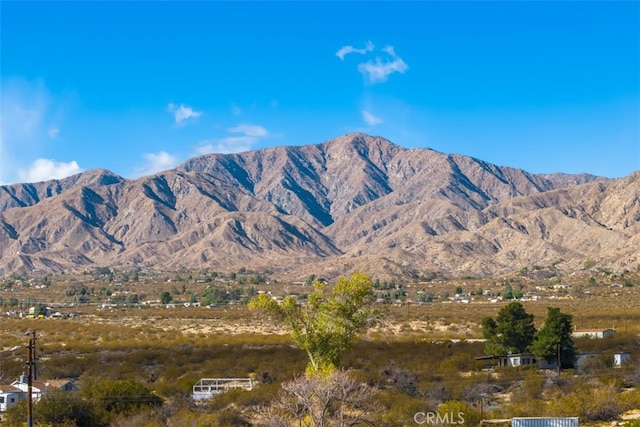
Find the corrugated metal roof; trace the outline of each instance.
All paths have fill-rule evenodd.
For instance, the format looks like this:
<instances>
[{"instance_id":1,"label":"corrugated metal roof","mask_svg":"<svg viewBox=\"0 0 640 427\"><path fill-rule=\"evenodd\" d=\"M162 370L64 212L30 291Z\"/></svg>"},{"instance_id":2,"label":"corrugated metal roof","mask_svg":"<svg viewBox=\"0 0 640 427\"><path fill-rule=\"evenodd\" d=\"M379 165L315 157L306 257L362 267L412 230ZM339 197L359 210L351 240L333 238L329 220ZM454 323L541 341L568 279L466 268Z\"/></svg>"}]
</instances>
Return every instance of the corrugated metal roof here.
<instances>
[{"instance_id":1,"label":"corrugated metal roof","mask_svg":"<svg viewBox=\"0 0 640 427\"><path fill-rule=\"evenodd\" d=\"M579 421L578 417L519 417L517 418L512 418L511 423L511 427L579 427Z\"/></svg>"}]
</instances>

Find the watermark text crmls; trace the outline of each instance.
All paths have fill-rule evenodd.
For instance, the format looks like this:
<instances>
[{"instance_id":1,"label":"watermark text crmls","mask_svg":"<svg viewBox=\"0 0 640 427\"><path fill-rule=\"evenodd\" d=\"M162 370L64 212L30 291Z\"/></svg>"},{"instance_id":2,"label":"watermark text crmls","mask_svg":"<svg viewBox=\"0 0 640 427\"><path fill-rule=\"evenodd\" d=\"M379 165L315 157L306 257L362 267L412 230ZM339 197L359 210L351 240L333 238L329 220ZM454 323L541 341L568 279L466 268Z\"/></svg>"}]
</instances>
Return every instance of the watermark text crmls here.
<instances>
[{"instance_id":1,"label":"watermark text crmls","mask_svg":"<svg viewBox=\"0 0 640 427\"><path fill-rule=\"evenodd\" d=\"M449 412L441 413L428 411L430 412L417 412L414 416L414 423L422 425L440 426L447 425L465 425L465 414L462 412Z\"/></svg>"}]
</instances>

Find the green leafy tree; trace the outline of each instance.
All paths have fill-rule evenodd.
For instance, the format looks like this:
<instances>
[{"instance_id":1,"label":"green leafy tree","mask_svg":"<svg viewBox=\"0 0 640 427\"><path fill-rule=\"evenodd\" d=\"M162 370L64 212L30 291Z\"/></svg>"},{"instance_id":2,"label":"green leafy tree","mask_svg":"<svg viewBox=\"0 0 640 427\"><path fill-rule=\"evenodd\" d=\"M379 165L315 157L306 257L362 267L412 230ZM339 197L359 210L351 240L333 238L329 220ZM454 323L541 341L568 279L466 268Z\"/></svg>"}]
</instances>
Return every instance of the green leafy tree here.
<instances>
[{"instance_id":1,"label":"green leafy tree","mask_svg":"<svg viewBox=\"0 0 640 427\"><path fill-rule=\"evenodd\" d=\"M566 313L562 313L559 308L549 306L544 325L535 335L534 340L531 346L532 351L538 358L547 360L549 362L557 361L559 354L560 358L561 368L570 368L574 367L577 355L572 336L573 325L572 324L572 315Z\"/></svg>"},{"instance_id":2,"label":"green leafy tree","mask_svg":"<svg viewBox=\"0 0 640 427\"><path fill-rule=\"evenodd\" d=\"M322 283L314 282L314 291L309 295L307 304L299 306L294 298L286 297L280 304L266 294L260 294L249 302L248 307L274 315L279 322L288 328L296 345L307 352L309 359L306 375L328 374L334 371L339 364L341 353L350 348L359 333L374 321L376 314L371 307L374 300L373 283L367 275L355 272L350 278L340 278L330 291Z\"/></svg>"},{"instance_id":3,"label":"green leafy tree","mask_svg":"<svg viewBox=\"0 0 640 427\"><path fill-rule=\"evenodd\" d=\"M534 316L526 312L522 304L514 301L503 307L499 312L495 320L490 317L484 318L481 323L484 337L487 341L485 347L486 354L496 355L505 354L509 352L516 353L526 352L533 341L535 333L535 327L533 322Z\"/></svg>"}]
</instances>

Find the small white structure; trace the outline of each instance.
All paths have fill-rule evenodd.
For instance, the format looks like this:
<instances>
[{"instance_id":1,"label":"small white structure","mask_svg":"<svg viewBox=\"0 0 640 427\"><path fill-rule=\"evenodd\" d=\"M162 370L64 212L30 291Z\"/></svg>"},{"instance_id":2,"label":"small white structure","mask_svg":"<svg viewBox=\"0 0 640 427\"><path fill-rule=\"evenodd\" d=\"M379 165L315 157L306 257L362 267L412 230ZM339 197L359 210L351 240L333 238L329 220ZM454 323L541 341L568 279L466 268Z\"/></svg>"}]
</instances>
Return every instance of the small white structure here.
<instances>
[{"instance_id":1,"label":"small white structure","mask_svg":"<svg viewBox=\"0 0 640 427\"><path fill-rule=\"evenodd\" d=\"M193 392L192 396L195 401L209 399L215 395L223 393L231 389L243 389L249 391L253 390L254 384L253 379L249 378L201 378L193 387Z\"/></svg>"},{"instance_id":2,"label":"small white structure","mask_svg":"<svg viewBox=\"0 0 640 427\"><path fill-rule=\"evenodd\" d=\"M0 413L5 411L9 408L13 406L21 399L26 398L26 395L23 395L23 392L19 389L10 385L0 385Z\"/></svg>"},{"instance_id":3,"label":"small white structure","mask_svg":"<svg viewBox=\"0 0 640 427\"><path fill-rule=\"evenodd\" d=\"M506 359L501 359L501 363L505 366L521 366L536 365L536 359L534 355L530 353L520 353L518 354L510 354L506 356Z\"/></svg>"},{"instance_id":4,"label":"small white structure","mask_svg":"<svg viewBox=\"0 0 640 427\"><path fill-rule=\"evenodd\" d=\"M616 330L608 328L606 329L586 329L576 330L571 333L574 338L582 337L593 338L604 338L616 335Z\"/></svg>"},{"instance_id":5,"label":"small white structure","mask_svg":"<svg viewBox=\"0 0 640 427\"><path fill-rule=\"evenodd\" d=\"M620 353L614 353L614 366L616 367L620 367L625 361L630 360L630 353L624 352Z\"/></svg>"},{"instance_id":6,"label":"small white structure","mask_svg":"<svg viewBox=\"0 0 640 427\"><path fill-rule=\"evenodd\" d=\"M54 379L41 381L36 380L32 381L32 400L35 402L39 401L43 394L51 391L58 390L69 392L76 391L78 390L77 386L70 380L62 379ZM12 388L13 387L23 394L22 398L27 399L28 387L28 380L27 375L23 373L18 380L11 383Z\"/></svg>"}]
</instances>

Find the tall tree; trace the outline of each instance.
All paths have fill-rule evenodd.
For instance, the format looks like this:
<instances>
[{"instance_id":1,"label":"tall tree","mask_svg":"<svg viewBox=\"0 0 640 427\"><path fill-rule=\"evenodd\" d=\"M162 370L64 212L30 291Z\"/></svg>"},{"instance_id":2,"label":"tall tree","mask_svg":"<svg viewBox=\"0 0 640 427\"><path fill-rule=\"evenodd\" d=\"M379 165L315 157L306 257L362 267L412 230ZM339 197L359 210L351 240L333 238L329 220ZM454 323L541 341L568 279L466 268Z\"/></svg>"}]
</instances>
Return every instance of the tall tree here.
<instances>
[{"instance_id":1,"label":"tall tree","mask_svg":"<svg viewBox=\"0 0 640 427\"><path fill-rule=\"evenodd\" d=\"M306 375L327 374L333 372L339 363L342 352L350 348L359 333L375 319L375 312L371 306L374 300L373 285L371 280L366 274L355 273L349 278L340 278L330 291L323 283L313 282L314 290L308 297L306 305L299 305L292 297L286 297L280 304L266 294L260 294L249 302L248 306L274 315L279 322L288 328L296 345L307 352L309 359Z\"/></svg>"},{"instance_id":2,"label":"tall tree","mask_svg":"<svg viewBox=\"0 0 640 427\"><path fill-rule=\"evenodd\" d=\"M520 302L511 302L500 310L495 320L491 317L487 317L482 320L483 337L487 339L485 350L486 354L497 355L509 353L521 353L527 350L533 341L535 331L535 327L533 321L534 316L526 312L523 306Z\"/></svg>"},{"instance_id":3,"label":"tall tree","mask_svg":"<svg viewBox=\"0 0 640 427\"><path fill-rule=\"evenodd\" d=\"M553 307L549 307L543 327L536 333L532 344L531 349L535 356L541 359L545 359L549 362L557 361L559 356L561 368L570 368L574 367L577 355L572 336L573 325L572 324L572 315L566 313L562 313L559 308Z\"/></svg>"}]
</instances>

